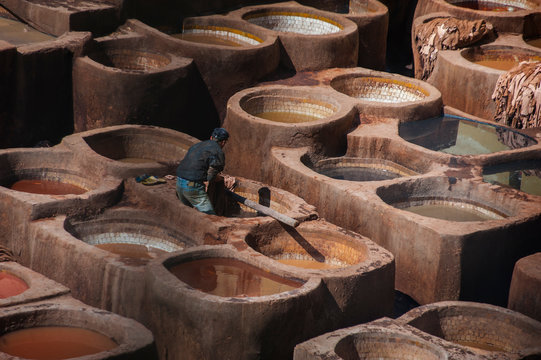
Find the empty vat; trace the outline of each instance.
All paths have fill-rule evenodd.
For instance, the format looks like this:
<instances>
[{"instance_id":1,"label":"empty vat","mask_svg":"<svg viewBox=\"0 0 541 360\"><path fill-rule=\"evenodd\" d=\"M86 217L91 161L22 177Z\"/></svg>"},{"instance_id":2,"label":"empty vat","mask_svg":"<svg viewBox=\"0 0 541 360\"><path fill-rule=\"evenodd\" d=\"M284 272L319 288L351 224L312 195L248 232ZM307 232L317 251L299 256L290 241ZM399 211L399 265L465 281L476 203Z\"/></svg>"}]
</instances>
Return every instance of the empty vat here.
<instances>
[{"instance_id":1,"label":"empty vat","mask_svg":"<svg viewBox=\"0 0 541 360\"><path fill-rule=\"evenodd\" d=\"M483 180L490 183L512 188L529 194L541 196L541 161L537 160L524 160L522 161L510 162L484 167L483 172Z\"/></svg>"},{"instance_id":2,"label":"empty vat","mask_svg":"<svg viewBox=\"0 0 541 360\"><path fill-rule=\"evenodd\" d=\"M291 2L282 4L254 6L241 8L232 14L245 21L263 28L279 38L284 50L281 57L281 64L296 71L317 70L335 67L351 67L357 64L359 37L355 23L345 17L330 12L322 11Z\"/></svg>"},{"instance_id":3,"label":"empty vat","mask_svg":"<svg viewBox=\"0 0 541 360\"><path fill-rule=\"evenodd\" d=\"M493 352L502 352L511 353L528 352L528 349L535 349L541 342L541 323L519 313L503 308L486 304L466 302L440 302L419 307L410 311L399 318L398 321L417 328L422 331L441 338L447 341L466 347L470 350L482 354L487 354Z\"/></svg>"},{"instance_id":4,"label":"empty vat","mask_svg":"<svg viewBox=\"0 0 541 360\"><path fill-rule=\"evenodd\" d=\"M257 180L265 179L263 174L268 171L265 159L270 148L274 146L298 146L311 146L315 151L336 155L344 152L347 132L355 125L355 110L351 104L321 88L313 87L273 85L246 89L237 93L229 99L228 110L224 125L230 133L247 134L241 137L232 136L224 149L228 158L237 160L226 163L226 172ZM251 157L245 157L248 152ZM262 166L252 166L258 163Z\"/></svg>"},{"instance_id":5,"label":"empty vat","mask_svg":"<svg viewBox=\"0 0 541 360\"><path fill-rule=\"evenodd\" d=\"M94 163L96 167L103 167L106 173L124 178L146 174L157 175L161 176L174 173L176 168L191 146L200 141L189 135L169 129L151 126L133 125L117 125L78 133L65 137L62 142Z\"/></svg>"},{"instance_id":6,"label":"empty vat","mask_svg":"<svg viewBox=\"0 0 541 360\"><path fill-rule=\"evenodd\" d=\"M399 134L404 140L431 150L438 151L454 155L477 155L517 149L537 144L536 140L530 137L510 128L453 115L445 115L440 117L399 124Z\"/></svg>"},{"instance_id":7,"label":"empty vat","mask_svg":"<svg viewBox=\"0 0 541 360\"><path fill-rule=\"evenodd\" d=\"M146 328L133 320L74 302L72 303L44 303L22 307L16 307L5 309L0 317L0 326L2 330L0 337L0 354L17 358L42 359L63 359L74 358L111 359L119 357L128 357L132 359L156 359L153 336Z\"/></svg>"},{"instance_id":8,"label":"empty vat","mask_svg":"<svg viewBox=\"0 0 541 360\"><path fill-rule=\"evenodd\" d=\"M418 173L394 162L389 160L369 158L369 159L348 157L343 157L339 158L331 158L318 161L313 167L313 170L321 174L335 179L351 181L375 181L388 180L403 177L418 175Z\"/></svg>"},{"instance_id":9,"label":"empty vat","mask_svg":"<svg viewBox=\"0 0 541 360\"><path fill-rule=\"evenodd\" d=\"M237 359L273 359L290 357L296 343L325 328L329 320L324 318L325 309L322 305L320 280L315 278L303 278L264 263L257 259L241 253L226 245L193 248L160 261L152 262L146 277L150 286L148 297L150 326L157 339L158 350L162 356L166 355L172 359L214 359L218 357L229 357ZM257 272L283 282L293 282L295 289L281 289L259 296L251 291L239 293L245 285L254 280L253 288L269 285L267 280L256 280L255 274L247 275L241 284L233 277L220 274L225 270L222 264L206 264L214 259L230 263L240 263L245 268L255 267ZM196 275L201 280L196 284L190 284L189 280L182 281L173 273L180 270L176 266L198 261L201 266L188 276ZM209 293L213 291L220 291L222 296ZM315 316L314 310L320 315Z\"/></svg>"},{"instance_id":10,"label":"empty vat","mask_svg":"<svg viewBox=\"0 0 541 360\"><path fill-rule=\"evenodd\" d=\"M358 68L350 71L346 70L341 74L333 77L330 82L330 86L335 90L352 98L360 113L367 116L372 115L379 117L391 117L406 121L416 120L423 116L435 116L440 114L442 105L440 91L425 82L400 75Z\"/></svg>"}]
</instances>

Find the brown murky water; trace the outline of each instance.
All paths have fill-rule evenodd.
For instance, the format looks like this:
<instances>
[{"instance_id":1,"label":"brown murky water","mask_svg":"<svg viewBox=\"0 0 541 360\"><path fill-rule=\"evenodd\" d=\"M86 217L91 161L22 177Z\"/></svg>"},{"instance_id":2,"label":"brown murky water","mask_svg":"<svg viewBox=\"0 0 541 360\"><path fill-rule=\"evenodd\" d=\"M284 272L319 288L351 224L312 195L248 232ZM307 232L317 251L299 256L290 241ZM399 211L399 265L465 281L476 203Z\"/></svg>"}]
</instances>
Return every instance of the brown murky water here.
<instances>
[{"instance_id":1,"label":"brown murky water","mask_svg":"<svg viewBox=\"0 0 541 360\"><path fill-rule=\"evenodd\" d=\"M181 33L177 34L170 35L183 40L200 43L212 45L218 45L234 47L240 47L249 45L248 43L244 43L230 40L226 38L218 36L214 36L206 34L190 33Z\"/></svg>"},{"instance_id":2,"label":"brown murky water","mask_svg":"<svg viewBox=\"0 0 541 360\"><path fill-rule=\"evenodd\" d=\"M299 123L315 121L321 118L312 115L299 113L273 111L271 112L264 112L255 114L254 116L262 118L268 120L277 122L290 123Z\"/></svg>"},{"instance_id":3,"label":"brown murky water","mask_svg":"<svg viewBox=\"0 0 541 360\"><path fill-rule=\"evenodd\" d=\"M24 179L18 181L11 185L10 189L24 192L37 194L54 195L62 195L73 194L77 195L85 193L87 190L77 186L70 184L64 183L57 181L45 180L41 179L29 180Z\"/></svg>"},{"instance_id":4,"label":"brown murky water","mask_svg":"<svg viewBox=\"0 0 541 360\"><path fill-rule=\"evenodd\" d=\"M508 5L496 2L486 1L479 1L465 1L453 3L453 5L465 8L476 10L489 11L510 12L514 11L523 10L523 8Z\"/></svg>"},{"instance_id":5,"label":"brown murky water","mask_svg":"<svg viewBox=\"0 0 541 360\"><path fill-rule=\"evenodd\" d=\"M494 217L471 208L465 208L443 204L423 204L402 208L404 210L424 216L446 220L451 221L463 222L474 221L483 221L496 219Z\"/></svg>"},{"instance_id":6,"label":"brown murky water","mask_svg":"<svg viewBox=\"0 0 541 360\"><path fill-rule=\"evenodd\" d=\"M73 327L55 326L48 327L37 327L13 331L0 336L0 351L15 356L27 359L44 360L50 360L65 359L94 354L104 351L113 349L119 346L112 339L99 333L86 329Z\"/></svg>"},{"instance_id":7,"label":"brown murky water","mask_svg":"<svg viewBox=\"0 0 541 360\"><path fill-rule=\"evenodd\" d=\"M29 288L27 284L23 280L16 276L3 270L0 273L0 299L5 299L17 295L21 294Z\"/></svg>"},{"instance_id":8,"label":"brown murky water","mask_svg":"<svg viewBox=\"0 0 541 360\"><path fill-rule=\"evenodd\" d=\"M139 164L142 163L153 163L156 161L152 160L143 158L133 157L128 157L119 159L116 160L121 162L128 163Z\"/></svg>"},{"instance_id":9,"label":"brown murky water","mask_svg":"<svg viewBox=\"0 0 541 360\"><path fill-rule=\"evenodd\" d=\"M194 288L207 293L219 296L228 297L249 297L270 295L288 291L301 287L303 285L301 282L287 279L262 270L258 268L238 260L226 258L208 258L190 261L176 265L170 268L169 271L182 281Z\"/></svg>"},{"instance_id":10,"label":"brown murky water","mask_svg":"<svg viewBox=\"0 0 541 360\"><path fill-rule=\"evenodd\" d=\"M13 45L17 45L28 44L46 41L50 41L55 39L55 37L42 33L21 22L1 17L0 18L0 40L4 40Z\"/></svg>"},{"instance_id":11,"label":"brown murky water","mask_svg":"<svg viewBox=\"0 0 541 360\"><path fill-rule=\"evenodd\" d=\"M474 61L474 63L495 69L499 70L508 71L519 64L521 60L505 60L501 59L503 60L482 60Z\"/></svg>"},{"instance_id":12,"label":"brown murky water","mask_svg":"<svg viewBox=\"0 0 541 360\"><path fill-rule=\"evenodd\" d=\"M323 262L319 262L314 260L296 259L279 259L278 262L288 265L308 269L314 269L319 270L332 269L341 268L344 267L339 265Z\"/></svg>"}]
</instances>

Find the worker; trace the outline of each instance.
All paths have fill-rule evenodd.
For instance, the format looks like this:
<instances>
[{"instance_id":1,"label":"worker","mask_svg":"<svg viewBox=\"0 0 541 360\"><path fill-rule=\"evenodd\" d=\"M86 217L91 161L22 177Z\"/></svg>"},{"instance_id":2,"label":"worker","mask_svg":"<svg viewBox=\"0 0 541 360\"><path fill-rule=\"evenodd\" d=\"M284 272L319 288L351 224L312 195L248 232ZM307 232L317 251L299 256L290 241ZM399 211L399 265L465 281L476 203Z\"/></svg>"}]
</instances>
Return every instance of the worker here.
<instances>
[{"instance_id":1,"label":"worker","mask_svg":"<svg viewBox=\"0 0 541 360\"><path fill-rule=\"evenodd\" d=\"M222 177L217 176L223 169L225 165L225 155L223 149L229 138L229 134L224 128L215 128L212 133L210 139L198 143L190 147L187 153L180 163L176 170L177 180L176 192L180 200L186 205L205 213L215 215L215 211L207 193L209 183ZM230 176L223 176L224 184L228 189L232 189L235 184L235 178Z\"/></svg>"}]
</instances>

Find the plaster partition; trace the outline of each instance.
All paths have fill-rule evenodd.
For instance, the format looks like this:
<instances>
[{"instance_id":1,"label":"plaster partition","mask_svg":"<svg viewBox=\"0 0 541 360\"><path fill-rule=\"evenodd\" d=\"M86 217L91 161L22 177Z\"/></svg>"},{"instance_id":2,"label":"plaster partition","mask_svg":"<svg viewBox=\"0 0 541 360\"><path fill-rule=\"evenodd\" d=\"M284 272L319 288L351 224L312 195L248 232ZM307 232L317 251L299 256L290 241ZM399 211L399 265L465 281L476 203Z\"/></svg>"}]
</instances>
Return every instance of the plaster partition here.
<instances>
[{"instance_id":1,"label":"plaster partition","mask_svg":"<svg viewBox=\"0 0 541 360\"><path fill-rule=\"evenodd\" d=\"M526 355L535 354L539 355L541 340L541 323L522 314L500 307L481 303L454 301L445 301L417 307L411 310L397 319L398 322L412 326L424 332L460 346L473 352L480 358L530 358Z\"/></svg>"},{"instance_id":2,"label":"plaster partition","mask_svg":"<svg viewBox=\"0 0 541 360\"><path fill-rule=\"evenodd\" d=\"M68 295L70 290L64 286L14 261L8 261L6 262L0 262L0 285L0 308L15 306L19 306L23 304L49 299L61 297Z\"/></svg>"},{"instance_id":3,"label":"plaster partition","mask_svg":"<svg viewBox=\"0 0 541 360\"><path fill-rule=\"evenodd\" d=\"M512 277L508 302L508 308L526 315L538 321L541 321L541 252L539 252L525 257L517 261L515 265Z\"/></svg>"},{"instance_id":4,"label":"plaster partition","mask_svg":"<svg viewBox=\"0 0 541 360\"><path fill-rule=\"evenodd\" d=\"M328 306L332 308L334 313L328 321L335 329L376 319L382 316L388 316L392 313L394 298L394 259L392 254L365 237L334 225L324 220L304 221L296 228L286 226L276 222L252 228L248 231L229 238L228 243L234 246L240 251L255 257L263 256L271 259L279 267L305 277L320 277L328 290Z\"/></svg>"},{"instance_id":5,"label":"plaster partition","mask_svg":"<svg viewBox=\"0 0 541 360\"><path fill-rule=\"evenodd\" d=\"M189 133L193 135L207 135L217 123L215 119L203 115L196 124L191 117L194 107L203 103L197 96L200 90L193 60L177 56L168 52L150 39L136 33L110 35L97 39L85 49L84 55L75 59L73 67L73 98L74 130L78 132L108 126L132 123L161 126Z\"/></svg>"},{"instance_id":6,"label":"plaster partition","mask_svg":"<svg viewBox=\"0 0 541 360\"><path fill-rule=\"evenodd\" d=\"M203 242L196 232L180 223L173 223L164 218L157 218L155 213L142 205L138 206L119 205L105 210L102 214L71 216L63 216L35 221L30 224L30 233L27 240L30 245L29 267L70 288L74 297L88 304L142 321L146 315L143 301L146 290L144 279L144 270L152 259L166 256L171 252L176 252ZM211 233L218 233L217 229L207 224L204 230ZM50 259L62 259L62 261L50 261Z\"/></svg>"},{"instance_id":7,"label":"plaster partition","mask_svg":"<svg viewBox=\"0 0 541 360\"><path fill-rule=\"evenodd\" d=\"M334 90L351 98L361 115L386 118L397 118L404 122L417 120L441 114L443 105L441 94L437 88L425 82L400 75L360 68L345 69L331 78L329 86Z\"/></svg>"},{"instance_id":8,"label":"plaster partition","mask_svg":"<svg viewBox=\"0 0 541 360\"><path fill-rule=\"evenodd\" d=\"M153 43L158 44L172 54L192 59L207 88L221 119L225 117L227 100L236 92L247 87L252 86L259 80L270 75L277 69L280 59L280 46L275 35L264 29L227 15L204 16L184 18L182 28L172 28L160 31L134 19L127 21L125 26L152 39Z\"/></svg>"},{"instance_id":9,"label":"plaster partition","mask_svg":"<svg viewBox=\"0 0 541 360\"><path fill-rule=\"evenodd\" d=\"M52 299L36 303L4 308L0 314L0 326L2 330L0 336L0 357L10 359L20 359L24 358L41 359L62 358L93 360L115 359L158 360L153 336L150 331L138 322L115 314L91 307L74 299L67 298L60 300Z\"/></svg>"},{"instance_id":10,"label":"plaster partition","mask_svg":"<svg viewBox=\"0 0 541 360\"><path fill-rule=\"evenodd\" d=\"M451 0L419 0L416 7L414 17L414 21L419 17L432 13L439 12L447 12L452 16L457 18L471 20L485 20L493 25L495 30L499 33L506 33L523 34L529 37L541 34L541 2L538 0L497 0L489 1L477 0L473 1Z\"/></svg>"},{"instance_id":11,"label":"plaster partition","mask_svg":"<svg viewBox=\"0 0 541 360\"><path fill-rule=\"evenodd\" d=\"M159 176L175 173L176 168L191 146L200 141L189 135L166 128L144 125L116 125L77 133L67 136L62 140L62 144L85 157L87 162L95 163L96 168L103 167L103 173L123 178L134 177L145 174Z\"/></svg>"},{"instance_id":12,"label":"plaster partition","mask_svg":"<svg viewBox=\"0 0 541 360\"><path fill-rule=\"evenodd\" d=\"M278 37L282 46L281 63L285 67L299 71L318 70L336 67L352 67L356 65L358 60L359 36L356 24L344 16L330 12L322 11L292 1L267 5L248 6L232 12L229 16L244 20L265 29L271 34Z\"/></svg>"},{"instance_id":13,"label":"plaster partition","mask_svg":"<svg viewBox=\"0 0 541 360\"><path fill-rule=\"evenodd\" d=\"M327 89L315 87L273 85L252 88L241 91L232 96L228 103L228 110L224 125L232 135L224 149L228 160L226 167L227 172L263 182L271 171L266 160L272 146L298 147L303 146L310 146L313 152L337 156L345 152L346 144L346 134L356 126L358 120L353 106L349 99L334 94Z\"/></svg>"},{"instance_id":14,"label":"plaster partition","mask_svg":"<svg viewBox=\"0 0 541 360\"><path fill-rule=\"evenodd\" d=\"M264 257L256 258L238 251L229 245L199 247L153 262L147 272L149 318L152 323L148 326L156 336L159 355L173 359L214 359L218 357L226 357L238 359L269 359L290 358L295 344L327 330L332 320L332 307L325 304L325 288L319 278L303 276L276 266Z\"/></svg>"},{"instance_id":15,"label":"plaster partition","mask_svg":"<svg viewBox=\"0 0 541 360\"><path fill-rule=\"evenodd\" d=\"M55 0L56 1L29 0L1 0L0 4L16 16L33 27L45 33L59 36L67 32L74 31L89 31L97 35L104 35L113 31L120 24L120 7L110 2L102 1L97 1L93 2L83 1L68 2Z\"/></svg>"},{"instance_id":16,"label":"plaster partition","mask_svg":"<svg viewBox=\"0 0 541 360\"><path fill-rule=\"evenodd\" d=\"M537 51L525 45L523 41L518 41L516 37L502 36L492 43L455 50L443 50L438 52L438 57L431 75L426 81L440 90L444 104L472 115L485 119L493 120L496 110L496 103L491 99L499 77L522 61L541 61L541 50Z\"/></svg>"}]
</instances>

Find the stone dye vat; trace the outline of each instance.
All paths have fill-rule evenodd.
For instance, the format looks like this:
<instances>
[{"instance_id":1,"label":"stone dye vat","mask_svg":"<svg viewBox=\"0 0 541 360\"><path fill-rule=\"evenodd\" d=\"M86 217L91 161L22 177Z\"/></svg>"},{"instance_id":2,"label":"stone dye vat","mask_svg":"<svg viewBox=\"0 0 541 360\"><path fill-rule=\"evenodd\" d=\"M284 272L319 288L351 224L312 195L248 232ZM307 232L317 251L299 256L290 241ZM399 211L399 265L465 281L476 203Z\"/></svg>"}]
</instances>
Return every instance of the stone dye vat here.
<instances>
[{"instance_id":1,"label":"stone dye vat","mask_svg":"<svg viewBox=\"0 0 541 360\"><path fill-rule=\"evenodd\" d=\"M314 164L313 169L320 174L330 177L334 179L353 181L377 181L393 179L400 177L404 177L418 175L416 172L393 162L383 159L367 159L347 157L341 157L339 158L332 158L321 160Z\"/></svg>"},{"instance_id":2,"label":"stone dye vat","mask_svg":"<svg viewBox=\"0 0 541 360\"><path fill-rule=\"evenodd\" d=\"M133 33L122 37L112 36L95 39L83 55L75 59L73 70L74 126L76 132L114 125L132 123L163 126L178 130L190 130L194 127L188 120L178 121L185 118L186 112L190 105L189 87L194 85L193 64L192 60L173 55L155 45L144 37ZM204 122L198 124L202 128L206 127Z\"/></svg>"},{"instance_id":3,"label":"stone dye vat","mask_svg":"<svg viewBox=\"0 0 541 360\"><path fill-rule=\"evenodd\" d=\"M330 80L330 85L333 89L354 99L355 104L360 114L384 117L396 117L403 121L417 120L424 114L435 116L441 113L441 95L438 90L427 83L400 75L362 69L345 70L341 75L336 75Z\"/></svg>"},{"instance_id":4,"label":"stone dye vat","mask_svg":"<svg viewBox=\"0 0 541 360\"><path fill-rule=\"evenodd\" d=\"M317 151L332 155L337 155L345 150L345 135L355 124L355 110L352 105L324 89L304 87L293 87L275 85L247 89L239 92L229 99L228 112L224 125L230 133L248 134L242 137L231 137L225 149L227 157L236 161L226 163L226 171L256 180L264 179L267 171L265 159L271 146L311 146ZM245 153L251 153L250 158L244 157Z\"/></svg>"},{"instance_id":5,"label":"stone dye vat","mask_svg":"<svg viewBox=\"0 0 541 360\"><path fill-rule=\"evenodd\" d=\"M528 37L541 34L541 23L539 23L541 16L541 2L537 0L493 0L489 1L481 0L466 1L460 0L419 0L414 15L414 23L418 17L432 13L441 12L445 12L454 17L462 19L475 20L483 19L492 24L498 33L508 33L523 34Z\"/></svg>"},{"instance_id":6,"label":"stone dye vat","mask_svg":"<svg viewBox=\"0 0 541 360\"><path fill-rule=\"evenodd\" d=\"M422 306L411 310L396 321L415 327L422 331L467 348L475 353L482 355L498 355L494 352L503 353L502 356L526 354L533 350L538 350L541 343L541 323L519 313L503 308L486 304L466 302L447 301Z\"/></svg>"},{"instance_id":7,"label":"stone dye vat","mask_svg":"<svg viewBox=\"0 0 541 360\"><path fill-rule=\"evenodd\" d=\"M454 155L480 155L523 148L537 144L536 140L513 129L506 127L448 114L440 117L412 122L399 124L399 134L404 140L431 150L438 151Z\"/></svg>"},{"instance_id":8,"label":"stone dye vat","mask_svg":"<svg viewBox=\"0 0 541 360\"><path fill-rule=\"evenodd\" d=\"M5 308L0 316L0 327L3 331L0 335L0 353L5 357L12 358L45 359L111 359L123 357L133 359L157 359L152 334L144 327L133 320L90 307L72 299L68 301L56 302L45 302L17 307Z\"/></svg>"},{"instance_id":9,"label":"stone dye vat","mask_svg":"<svg viewBox=\"0 0 541 360\"><path fill-rule=\"evenodd\" d=\"M483 180L493 184L512 188L533 195L541 196L541 161L537 160L520 160L522 161L508 162L484 167L483 172Z\"/></svg>"},{"instance_id":10,"label":"stone dye vat","mask_svg":"<svg viewBox=\"0 0 541 360\"><path fill-rule=\"evenodd\" d=\"M329 12L320 11L310 7L303 6L295 2L286 2L286 3L245 7L234 12L229 16L236 17L266 29L279 38L284 49L282 53L281 62L284 66L298 71L315 70L334 67L347 67L356 66L358 59L359 36L356 24L345 17Z\"/></svg>"},{"instance_id":11,"label":"stone dye vat","mask_svg":"<svg viewBox=\"0 0 541 360\"><path fill-rule=\"evenodd\" d=\"M243 252L246 243L250 248L246 253L253 253L252 249L277 263L279 267L295 272L299 276L309 276L320 277L329 291L327 304L336 304L332 318L328 320L332 327L343 327L388 315L392 312L394 284L394 262L391 254L368 239L355 233L347 231L322 220L316 221L305 221L295 228L289 227L274 223L251 229L239 239L234 236L227 241ZM371 294L379 294L373 297L367 293L369 288ZM357 296L363 292L364 296Z\"/></svg>"},{"instance_id":12,"label":"stone dye vat","mask_svg":"<svg viewBox=\"0 0 541 360\"><path fill-rule=\"evenodd\" d=\"M131 31L135 31L151 39L156 44L171 53L180 56L193 59L216 108L221 119L225 117L227 99L236 92L254 84L259 80L275 71L279 65L280 57L280 48L276 37L265 30L241 20L228 16L215 15L196 17L184 18L182 28L169 29L167 33L158 31L136 20L129 20L126 25ZM197 108L197 117L201 117L201 108Z\"/></svg>"},{"instance_id":13,"label":"stone dye vat","mask_svg":"<svg viewBox=\"0 0 541 360\"><path fill-rule=\"evenodd\" d=\"M64 296L69 293L69 289L60 284L53 281L38 273L15 262L0 262L0 308L38 301L44 299Z\"/></svg>"},{"instance_id":14,"label":"stone dye vat","mask_svg":"<svg viewBox=\"0 0 541 360\"><path fill-rule=\"evenodd\" d=\"M528 53L516 48L507 47L496 48L492 48L488 47L474 48L469 48L461 52L461 55L467 60L473 63L498 70L508 71L517 66L521 62L525 61L530 62L536 61L537 62L541 61L541 53Z\"/></svg>"},{"instance_id":15,"label":"stone dye vat","mask_svg":"<svg viewBox=\"0 0 541 360\"><path fill-rule=\"evenodd\" d=\"M228 357L238 359L278 359L291 357L295 344L327 329L331 316L323 302L324 298L321 280L317 278L298 275L274 265L267 259L242 253L226 245L193 248L160 261L154 261L147 272L147 282L150 286L148 296L150 327L156 338L159 354L174 359L214 359L218 357ZM256 296L250 291L246 293L240 290L269 288L270 284L266 277L291 285L294 289L283 288L276 293ZM185 276L194 277L199 280L191 285L179 279L177 265L186 264L194 261L198 267ZM226 276L223 272L230 272L224 265L238 265L248 271L244 277L237 280L235 276ZM222 296L210 294L217 290ZM250 272L253 266L258 274Z\"/></svg>"},{"instance_id":16,"label":"stone dye vat","mask_svg":"<svg viewBox=\"0 0 541 360\"><path fill-rule=\"evenodd\" d=\"M181 160L185 155L190 146L200 141L186 134L165 128L137 125L117 125L74 134L66 137L62 140L62 144L80 154L84 154L88 161L94 163L96 167L103 167L102 172L124 178L139 176L145 173L160 176L173 173Z\"/></svg>"},{"instance_id":17,"label":"stone dye vat","mask_svg":"<svg viewBox=\"0 0 541 360\"><path fill-rule=\"evenodd\" d=\"M52 1L45 4L38 0L2 0L1 5L7 9L20 19L42 32L58 36L71 31L89 31L100 36L111 32L121 23L119 7L110 3L100 2L67 3L60 1Z\"/></svg>"},{"instance_id":18,"label":"stone dye vat","mask_svg":"<svg viewBox=\"0 0 541 360\"><path fill-rule=\"evenodd\" d=\"M517 261L514 268L510 289L508 304L508 308L526 315L538 321L541 321L541 252L539 252L523 258Z\"/></svg>"}]
</instances>

